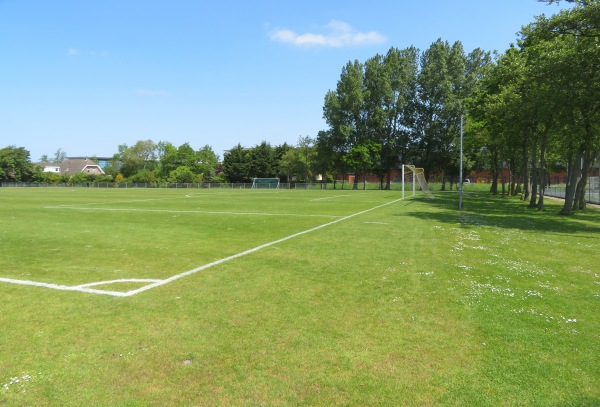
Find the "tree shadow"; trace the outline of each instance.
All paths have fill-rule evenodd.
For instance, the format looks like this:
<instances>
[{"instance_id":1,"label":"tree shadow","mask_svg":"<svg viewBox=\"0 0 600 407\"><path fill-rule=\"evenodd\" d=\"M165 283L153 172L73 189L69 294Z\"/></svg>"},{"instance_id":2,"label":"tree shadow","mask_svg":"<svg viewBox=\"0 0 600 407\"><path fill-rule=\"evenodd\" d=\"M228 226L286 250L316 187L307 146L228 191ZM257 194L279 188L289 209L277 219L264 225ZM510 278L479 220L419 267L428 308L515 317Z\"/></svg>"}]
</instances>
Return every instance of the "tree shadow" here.
<instances>
[{"instance_id":1,"label":"tree shadow","mask_svg":"<svg viewBox=\"0 0 600 407\"><path fill-rule=\"evenodd\" d=\"M597 238L600 231L600 210L591 209L581 212L577 212L570 216L562 216L558 215L563 203L556 201L545 201L545 210L539 211L535 208L529 208L527 203L515 197L503 197L492 195L487 192L471 192L463 194L463 211L458 211L458 193L454 192L436 193L434 200L421 197L413 197L410 201L428 205L434 210L414 211L399 213L395 216L408 216L456 225L465 228L470 228L480 226L490 226L503 228L564 234L580 233L590 235L581 237Z\"/></svg>"}]
</instances>

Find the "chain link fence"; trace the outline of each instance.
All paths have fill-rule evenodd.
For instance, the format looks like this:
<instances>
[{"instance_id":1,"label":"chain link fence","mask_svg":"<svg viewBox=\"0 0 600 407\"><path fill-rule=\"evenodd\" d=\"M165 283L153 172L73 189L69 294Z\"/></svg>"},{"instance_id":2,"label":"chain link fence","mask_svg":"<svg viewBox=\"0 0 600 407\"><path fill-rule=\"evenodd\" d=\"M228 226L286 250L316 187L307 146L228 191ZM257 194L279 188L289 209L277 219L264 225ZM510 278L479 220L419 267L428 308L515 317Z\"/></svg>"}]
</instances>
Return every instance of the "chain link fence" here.
<instances>
[{"instance_id":1,"label":"chain link fence","mask_svg":"<svg viewBox=\"0 0 600 407\"><path fill-rule=\"evenodd\" d=\"M253 189L253 185L253 183L149 183L114 182L86 183L35 183L13 182L2 182L0 187L37 188L63 188L67 187L72 188L158 188L181 189ZM349 190L353 189L354 184L347 182L339 182L333 183L280 183L278 189L325 190ZM360 182L357 189L378 190L382 189L380 183L366 183ZM254 189L277 189L274 184L262 184ZM399 183L392 183L390 189L395 190L401 190L403 184ZM404 188L408 188L412 184L408 183Z\"/></svg>"},{"instance_id":2,"label":"chain link fence","mask_svg":"<svg viewBox=\"0 0 600 407\"><path fill-rule=\"evenodd\" d=\"M586 199L588 203L600 204L600 177L589 177L587 186L586 191ZM553 197L561 198L565 197L566 186L562 185L556 185L554 186L547 186L545 190L545 195Z\"/></svg>"}]
</instances>

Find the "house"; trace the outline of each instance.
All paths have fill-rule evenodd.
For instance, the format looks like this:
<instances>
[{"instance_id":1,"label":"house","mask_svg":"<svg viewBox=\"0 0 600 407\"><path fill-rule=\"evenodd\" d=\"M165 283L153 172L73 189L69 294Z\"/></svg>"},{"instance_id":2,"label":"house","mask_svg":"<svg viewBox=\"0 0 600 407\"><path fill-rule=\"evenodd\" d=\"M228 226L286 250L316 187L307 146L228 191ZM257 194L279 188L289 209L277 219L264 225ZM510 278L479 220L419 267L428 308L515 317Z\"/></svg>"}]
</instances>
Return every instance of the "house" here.
<instances>
[{"instance_id":1,"label":"house","mask_svg":"<svg viewBox=\"0 0 600 407\"><path fill-rule=\"evenodd\" d=\"M112 160L113 160L113 157L105 157L93 156L92 162L96 162L101 168L104 168L110 165ZM88 157L66 157L66 160L84 160L88 159Z\"/></svg>"},{"instance_id":2,"label":"house","mask_svg":"<svg viewBox=\"0 0 600 407\"><path fill-rule=\"evenodd\" d=\"M86 158L66 158L60 165L60 174L62 175L66 174L70 175L74 175L81 172L88 174L97 175L104 175L105 173L99 165L94 161L90 159Z\"/></svg>"},{"instance_id":3,"label":"house","mask_svg":"<svg viewBox=\"0 0 600 407\"><path fill-rule=\"evenodd\" d=\"M58 164L46 162L38 162L40 163L36 163L36 165L43 168L42 172L46 172L60 174L60 165Z\"/></svg>"},{"instance_id":4,"label":"house","mask_svg":"<svg viewBox=\"0 0 600 407\"><path fill-rule=\"evenodd\" d=\"M43 168L42 172L54 173L60 175L74 175L81 172L88 174L99 175L105 174L102 168L93 160L86 158L68 158L59 164L45 162L35 163L39 166Z\"/></svg>"}]
</instances>

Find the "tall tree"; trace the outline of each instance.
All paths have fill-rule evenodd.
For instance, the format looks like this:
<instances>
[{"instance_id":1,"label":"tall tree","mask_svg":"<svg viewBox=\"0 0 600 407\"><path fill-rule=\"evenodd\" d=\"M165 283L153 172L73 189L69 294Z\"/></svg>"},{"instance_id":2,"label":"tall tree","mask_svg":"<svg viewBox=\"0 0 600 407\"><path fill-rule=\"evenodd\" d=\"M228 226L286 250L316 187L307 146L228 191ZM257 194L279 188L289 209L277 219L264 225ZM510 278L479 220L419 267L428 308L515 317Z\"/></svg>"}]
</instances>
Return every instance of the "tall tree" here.
<instances>
[{"instance_id":1,"label":"tall tree","mask_svg":"<svg viewBox=\"0 0 600 407\"><path fill-rule=\"evenodd\" d=\"M0 149L0 180L11 182L25 182L30 181L34 173L34 167L30 160L30 152L23 147L17 147L13 145Z\"/></svg>"},{"instance_id":2,"label":"tall tree","mask_svg":"<svg viewBox=\"0 0 600 407\"><path fill-rule=\"evenodd\" d=\"M211 146L205 145L196 152L197 166L198 173L203 175L204 182L209 182L215 177L216 173L216 169L218 165L218 156L213 150Z\"/></svg>"},{"instance_id":3,"label":"tall tree","mask_svg":"<svg viewBox=\"0 0 600 407\"><path fill-rule=\"evenodd\" d=\"M546 87L551 89L540 102L542 106L554 101L553 115L559 117L561 131L557 134L561 137L560 145L565 149L568 166L568 177L565 203L560 213L567 215L574 209L585 209L585 182L589 171L600 150L600 101L597 96L600 91L600 2L590 1L559 13L549 18L543 16L537 17L536 21L523 29L521 44L530 57L532 67L542 67L543 71L536 76L539 82L545 82Z\"/></svg>"},{"instance_id":4,"label":"tall tree","mask_svg":"<svg viewBox=\"0 0 600 407\"><path fill-rule=\"evenodd\" d=\"M133 146L129 147L125 144L119 146L119 152L120 160L122 164L121 168L121 172L125 177L129 177L140 171L154 170L156 166L156 144L151 140L141 140L136 142Z\"/></svg>"},{"instance_id":5,"label":"tall tree","mask_svg":"<svg viewBox=\"0 0 600 407\"><path fill-rule=\"evenodd\" d=\"M157 157L159 162L158 167L159 176L164 179L168 178L171 172L181 165L179 161L178 153L178 149L171 142L163 141L159 141L157 144Z\"/></svg>"},{"instance_id":6,"label":"tall tree","mask_svg":"<svg viewBox=\"0 0 600 407\"><path fill-rule=\"evenodd\" d=\"M460 117L464 112L464 104L466 76L466 59L461 42L455 42L452 46L438 38L421 56L421 67L418 78L418 109L417 132L419 137L420 163L425 167L427 172L433 170L441 172L442 181L442 189L445 189L445 175L452 162L457 156L457 143L459 132Z\"/></svg>"},{"instance_id":7,"label":"tall tree","mask_svg":"<svg viewBox=\"0 0 600 407\"><path fill-rule=\"evenodd\" d=\"M196 155L196 151L192 148L188 142L186 142L178 147L177 152L178 166L185 166L189 168L193 173L199 173L198 166L198 161Z\"/></svg>"},{"instance_id":8,"label":"tall tree","mask_svg":"<svg viewBox=\"0 0 600 407\"><path fill-rule=\"evenodd\" d=\"M410 137L411 133L410 128L414 115L412 100L416 94L417 60L417 50L411 47L404 50L391 48L385 56L376 55L365 63L365 96L364 100L366 116L366 132L368 139L380 146L377 161L372 163L374 173L378 176L383 188L383 180L387 174L386 189L390 189L391 171L399 165L400 158L406 160L411 143Z\"/></svg>"},{"instance_id":9,"label":"tall tree","mask_svg":"<svg viewBox=\"0 0 600 407\"><path fill-rule=\"evenodd\" d=\"M319 131L315 143L316 151L315 164L316 170L322 175L323 179L333 179L335 189L337 182L337 174L345 174L347 171L347 167L343 159L343 153L342 144L336 137L337 134L330 129Z\"/></svg>"},{"instance_id":10,"label":"tall tree","mask_svg":"<svg viewBox=\"0 0 600 407\"><path fill-rule=\"evenodd\" d=\"M250 156L249 151L246 150L239 144L232 149L225 152L223 160L223 175L228 182L237 183L244 182L248 182L252 179L249 173L250 167Z\"/></svg>"},{"instance_id":11,"label":"tall tree","mask_svg":"<svg viewBox=\"0 0 600 407\"><path fill-rule=\"evenodd\" d=\"M276 175L276 165L274 151L270 144L264 141L261 144L256 146L250 150L249 155L250 157L248 171L250 177L266 178L275 177Z\"/></svg>"},{"instance_id":12,"label":"tall tree","mask_svg":"<svg viewBox=\"0 0 600 407\"><path fill-rule=\"evenodd\" d=\"M353 146L359 145L366 136L366 121L364 105L364 65L356 60L352 62L348 62L343 68L335 91L330 91L325 95L324 117L330 128L327 143L320 143L327 146L331 155L335 156L335 162L341 163L343 156L347 154Z\"/></svg>"},{"instance_id":13,"label":"tall tree","mask_svg":"<svg viewBox=\"0 0 600 407\"><path fill-rule=\"evenodd\" d=\"M274 147L274 157L276 165L275 170L277 177L279 177L282 182L289 182L289 175L287 165L284 161L284 157L287 155L288 151L292 150L292 147L286 143Z\"/></svg>"},{"instance_id":14,"label":"tall tree","mask_svg":"<svg viewBox=\"0 0 600 407\"><path fill-rule=\"evenodd\" d=\"M52 163L57 164L57 165L61 163L65 160L67 153L63 150L60 147L54 154L53 158Z\"/></svg>"}]
</instances>

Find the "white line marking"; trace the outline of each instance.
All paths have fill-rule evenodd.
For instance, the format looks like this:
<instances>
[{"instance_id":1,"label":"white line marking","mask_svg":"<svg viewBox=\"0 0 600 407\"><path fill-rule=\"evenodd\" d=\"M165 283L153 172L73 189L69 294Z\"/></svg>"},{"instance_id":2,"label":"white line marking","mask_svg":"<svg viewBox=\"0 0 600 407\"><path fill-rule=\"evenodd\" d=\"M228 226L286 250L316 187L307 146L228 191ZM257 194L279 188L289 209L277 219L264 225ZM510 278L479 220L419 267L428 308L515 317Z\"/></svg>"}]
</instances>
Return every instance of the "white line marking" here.
<instances>
[{"instance_id":1,"label":"white line marking","mask_svg":"<svg viewBox=\"0 0 600 407\"><path fill-rule=\"evenodd\" d=\"M329 197L319 198L309 200L312 201L319 201L331 199L335 199L337 198L351 196L347 194L345 195L341 195Z\"/></svg>"},{"instance_id":2,"label":"white line marking","mask_svg":"<svg viewBox=\"0 0 600 407\"><path fill-rule=\"evenodd\" d=\"M174 210L148 209L126 208L93 208L87 207L59 206L46 206L45 209L69 209L76 210L99 211L115 211L138 212L165 213L186 213L209 214L237 215L248 216L280 216L303 217L317 217L338 218L343 217L339 215L309 214L289 214L267 213L243 212L213 211L189 210Z\"/></svg>"},{"instance_id":3,"label":"white line marking","mask_svg":"<svg viewBox=\"0 0 600 407\"><path fill-rule=\"evenodd\" d=\"M386 225L389 223L383 222L364 222L362 223L369 224L373 224Z\"/></svg>"},{"instance_id":4,"label":"white line marking","mask_svg":"<svg viewBox=\"0 0 600 407\"><path fill-rule=\"evenodd\" d=\"M0 278L0 282L13 283L11 284L27 285L48 288L65 291L74 291L90 293L97 294L110 295L119 297L123 297L125 293L116 291L99 290L85 287L60 285L56 284L38 282L26 280L20 280L4 278Z\"/></svg>"},{"instance_id":5,"label":"white line marking","mask_svg":"<svg viewBox=\"0 0 600 407\"><path fill-rule=\"evenodd\" d=\"M111 201L84 203L78 204L83 206L90 205L109 205L117 203L133 203L144 202L159 201L172 200L181 199L181 197L171 197L167 198L161 198L139 199L126 200L116 201ZM45 208L63 209L64 208L69 209L67 208L72 208L72 205L65 204L65 205L46 206Z\"/></svg>"},{"instance_id":6,"label":"white line marking","mask_svg":"<svg viewBox=\"0 0 600 407\"><path fill-rule=\"evenodd\" d=\"M91 283L75 286L69 286L24 280L19 280L4 278L0 278L0 282L35 286L67 291L77 291L89 293L108 295L119 297L129 297L140 293L169 283L184 277L194 274L198 272L234 259L239 258L285 241L307 234L343 221L369 212L395 203L403 200L403 197L395 200L346 216L313 228L300 232L285 237L250 249L215 261L173 276L163 280L145 279L111 280L113 281ZM142 282L153 281L153 283L128 292L109 291L93 289L88 287L92 286L127 281Z\"/></svg>"},{"instance_id":7,"label":"white line marking","mask_svg":"<svg viewBox=\"0 0 600 407\"><path fill-rule=\"evenodd\" d=\"M82 288L100 285L105 285L117 283L132 282L157 283L156 282L162 281L163 280L155 279L119 279L117 280L103 281L84 284L76 286L71 287L74 288Z\"/></svg>"}]
</instances>

